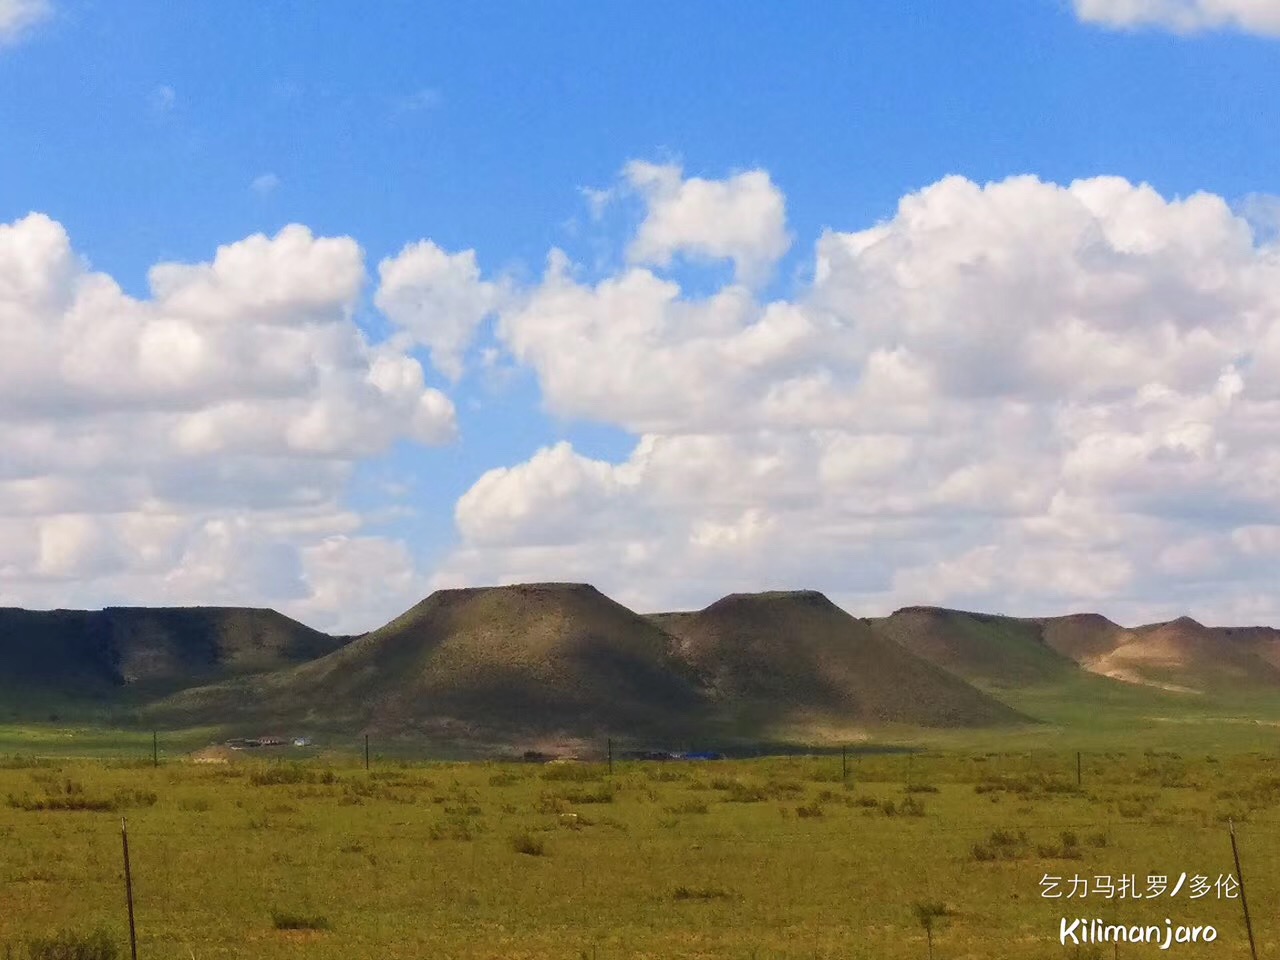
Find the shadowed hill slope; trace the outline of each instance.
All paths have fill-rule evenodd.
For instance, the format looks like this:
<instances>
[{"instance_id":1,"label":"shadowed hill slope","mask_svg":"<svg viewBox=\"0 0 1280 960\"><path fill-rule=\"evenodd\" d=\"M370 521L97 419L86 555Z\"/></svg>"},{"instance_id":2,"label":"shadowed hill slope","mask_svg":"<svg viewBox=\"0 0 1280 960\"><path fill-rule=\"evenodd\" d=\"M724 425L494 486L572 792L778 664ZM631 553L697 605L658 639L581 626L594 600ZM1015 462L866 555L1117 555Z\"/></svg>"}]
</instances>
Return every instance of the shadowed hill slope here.
<instances>
[{"instance_id":1,"label":"shadowed hill slope","mask_svg":"<svg viewBox=\"0 0 1280 960\"><path fill-rule=\"evenodd\" d=\"M1068 655L1046 642L1039 624L1033 621L932 607L905 607L889 616L866 621L874 632L899 644L924 659L964 679L996 689L1054 682L1078 671L1078 664Z\"/></svg>"},{"instance_id":2,"label":"shadowed hill slope","mask_svg":"<svg viewBox=\"0 0 1280 960\"><path fill-rule=\"evenodd\" d=\"M808 721L867 724L906 724L922 726L978 726L1019 722L1025 719L1010 708L876 632L814 591L730 595L697 612L657 614L650 619L679 638L681 655L711 682L716 697L741 723L769 725Z\"/></svg>"},{"instance_id":3,"label":"shadowed hill slope","mask_svg":"<svg viewBox=\"0 0 1280 960\"><path fill-rule=\"evenodd\" d=\"M159 692L237 674L266 671L321 656L340 647L344 639L331 637L268 609L207 607L185 608L119 608L96 611L69 610L37 611L0 608L0 680L6 687L48 691L64 696L93 695L104 696L126 687Z\"/></svg>"},{"instance_id":4,"label":"shadowed hill slope","mask_svg":"<svg viewBox=\"0 0 1280 960\"><path fill-rule=\"evenodd\" d=\"M183 692L155 707L154 716L189 723L273 722L386 732L435 731L477 736L614 733L637 736L690 731L708 720L710 701L695 672L674 655L674 638L586 584L530 584L515 586L438 591L385 626L316 661L268 675Z\"/></svg>"}]
</instances>

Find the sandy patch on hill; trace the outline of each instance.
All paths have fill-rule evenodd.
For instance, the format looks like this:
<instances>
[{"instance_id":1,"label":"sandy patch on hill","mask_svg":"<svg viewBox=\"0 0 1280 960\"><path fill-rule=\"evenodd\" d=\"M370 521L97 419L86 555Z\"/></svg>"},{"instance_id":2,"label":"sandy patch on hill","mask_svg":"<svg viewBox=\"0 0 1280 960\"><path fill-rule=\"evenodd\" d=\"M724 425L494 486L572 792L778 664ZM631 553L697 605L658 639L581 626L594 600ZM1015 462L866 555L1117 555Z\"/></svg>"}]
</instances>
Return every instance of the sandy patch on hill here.
<instances>
[{"instance_id":1,"label":"sandy patch on hill","mask_svg":"<svg viewBox=\"0 0 1280 960\"><path fill-rule=\"evenodd\" d=\"M1086 664L1086 669L1105 677L1132 684L1155 688L1171 692L1201 695L1204 691L1199 689L1150 679L1123 668L1099 668Z\"/></svg>"}]
</instances>

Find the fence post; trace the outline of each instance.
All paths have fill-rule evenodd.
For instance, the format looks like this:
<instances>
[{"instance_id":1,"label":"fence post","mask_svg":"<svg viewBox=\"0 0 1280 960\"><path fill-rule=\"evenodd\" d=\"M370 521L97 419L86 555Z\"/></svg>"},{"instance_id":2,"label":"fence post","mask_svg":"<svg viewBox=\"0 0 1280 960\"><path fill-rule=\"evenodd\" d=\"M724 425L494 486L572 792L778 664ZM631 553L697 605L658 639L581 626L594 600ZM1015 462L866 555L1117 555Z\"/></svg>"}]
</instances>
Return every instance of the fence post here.
<instances>
[{"instance_id":1,"label":"fence post","mask_svg":"<svg viewBox=\"0 0 1280 960\"><path fill-rule=\"evenodd\" d=\"M366 771L368 771L370 766L369 751L369 735L366 733L364 740L365 740L364 747L364 758Z\"/></svg>"},{"instance_id":2,"label":"fence post","mask_svg":"<svg viewBox=\"0 0 1280 960\"><path fill-rule=\"evenodd\" d=\"M842 781L847 780L848 776L847 749L847 745L842 745L841 753L842 759Z\"/></svg>"},{"instance_id":3,"label":"fence post","mask_svg":"<svg viewBox=\"0 0 1280 960\"><path fill-rule=\"evenodd\" d=\"M1236 874L1240 887L1240 897L1252 956L1253 960L1257 960L1257 952L1246 895L1237 842L1233 821L1229 819L1229 827L1233 856L1236 869Z\"/></svg>"},{"instance_id":4,"label":"fence post","mask_svg":"<svg viewBox=\"0 0 1280 960\"><path fill-rule=\"evenodd\" d=\"M121 823L124 871L126 890L130 938L131 956L132 960L137 960L137 949L133 894L127 833L127 820L122 816Z\"/></svg>"},{"instance_id":5,"label":"fence post","mask_svg":"<svg viewBox=\"0 0 1280 960\"><path fill-rule=\"evenodd\" d=\"M610 736L607 740L607 747L608 769L609 775L612 776L613 772L613 741Z\"/></svg>"},{"instance_id":6,"label":"fence post","mask_svg":"<svg viewBox=\"0 0 1280 960\"><path fill-rule=\"evenodd\" d=\"M158 767L158 732L153 730L153 767Z\"/></svg>"}]
</instances>

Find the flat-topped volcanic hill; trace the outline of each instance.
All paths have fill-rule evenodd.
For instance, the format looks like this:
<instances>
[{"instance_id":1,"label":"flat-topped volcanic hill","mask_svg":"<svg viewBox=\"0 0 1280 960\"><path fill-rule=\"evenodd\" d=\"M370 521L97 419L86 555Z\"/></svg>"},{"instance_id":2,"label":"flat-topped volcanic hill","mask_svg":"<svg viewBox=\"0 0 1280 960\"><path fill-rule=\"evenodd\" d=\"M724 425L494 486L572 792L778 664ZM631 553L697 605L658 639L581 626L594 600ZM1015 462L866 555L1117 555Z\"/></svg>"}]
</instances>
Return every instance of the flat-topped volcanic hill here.
<instances>
[{"instance_id":1,"label":"flat-topped volcanic hill","mask_svg":"<svg viewBox=\"0 0 1280 960\"><path fill-rule=\"evenodd\" d=\"M156 706L154 716L187 723L236 723L250 720L393 732L442 731L483 736L551 734L586 735L608 732L650 737L689 731L707 722L713 704L695 671L676 655L674 639L658 627L585 584L547 583L438 591L390 623L313 662L264 676L186 691Z\"/></svg>"},{"instance_id":2,"label":"flat-topped volcanic hill","mask_svg":"<svg viewBox=\"0 0 1280 960\"><path fill-rule=\"evenodd\" d=\"M1122 706L1132 714L1173 709L1190 694L1280 693L1280 631L1269 628L1210 628L1188 618L1127 629L1095 614L1023 619L921 606L904 608L887 617L859 620L814 591L730 595L698 611L640 616L585 584L540 583L438 591L386 625L354 639L328 636L269 610L218 607L35 611L0 609L0 715L48 714L77 703L109 705L115 714L163 727L215 726L415 734L504 742L547 736L601 736L681 743L720 738L832 735L890 727L970 727L1018 724L1033 716L1072 723L1084 711Z\"/></svg>"},{"instance_id":3,"label":"flat-topped volcanic hill","mask_svg":"<svg viewBox=\"0 0 1280 960\"><path fill-rule=\"evenodd\" d=\"M37 611L0 607L0 687L44 692L62 696L106 696L129 687L161 692L244 673L267 671L319 657L341 647L346 638L333 638L269 609L218 607L166 608L117 607L94 611L78 610Z\"/></svg>"},{"instance_id":4,"label":"flat-topped volcanic hill","mask_svg":"<svg viewBox=\"0 0 1280 960\"><path fill-rule=\"evenodd\" d=\"M887 724L940 727L963 727L1015 723L1026 719L1012 709L871 629L867 624L843 611L819 592L801 591L730 595L697 612L656 614L650 619L679 638L681 655L710 682L717 698L739 721L752 725L818 720L872 725Z\"/></svg>"},{"instance_id":5,"label":"flat-topped volcanic hill","mask_svg":"<svg viewBox=\"0 0 1280 960\"><path fill-rule=\"evenodd\" d=\"M1280 631L1267 627L1209 628L1188 617L1126 629L1096 612L1053 617L1021 618L928 607L905 607L888 616L867 621L876 632L899 643L925 659L987 689L1024 690L1068 681L1079 671L1136 685L1180 693L1227 692L1234 690L1280 690Z\"/></svg>"},{"instance_id":6,"label":"flat-topped volcanic hill","mask_svg":"<svg viewBox=\"0 0 1280 960\"><path fill-rule=\"evenodd\" d=\"M1041 625L1034 621L933 607L916 606L899 609L889 616L866 621L876 634L896 642L922 658L964 679L994 688L1018 687L1057 681L1080 670L1075 660L1046 641Z\"/></svg>"},{"instance_id":7,"label":"flat-topped volcanic hill","mask_svg":"<svg viewBox=\"0 0 1280 960\"><path fill-rule=\"evenodd\" d=\"M1168 689L1203 692L1255 689L1280 689L1280 631L1267 627L1208 627L1189 617L1126 629L1101 616L1046 617L1035 621L1043 633L1046 643L1078 662L1084 669L1107 677Z\"/></svg>"}]
</instances>

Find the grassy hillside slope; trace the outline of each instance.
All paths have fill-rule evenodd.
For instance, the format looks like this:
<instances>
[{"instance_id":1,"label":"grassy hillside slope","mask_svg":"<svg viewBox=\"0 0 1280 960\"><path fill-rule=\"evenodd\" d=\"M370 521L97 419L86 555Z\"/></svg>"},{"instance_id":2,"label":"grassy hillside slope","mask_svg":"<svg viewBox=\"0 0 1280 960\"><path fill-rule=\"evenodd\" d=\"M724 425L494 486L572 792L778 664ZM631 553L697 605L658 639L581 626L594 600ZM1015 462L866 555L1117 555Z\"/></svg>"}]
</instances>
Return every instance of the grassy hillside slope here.
<instances>
[{"instance_id":1,"label":"grassy hillside slope","mask_svg":"<svg viewBox=\"0 0 1280 960\"><path fill-rule=\"evenodd\" d=\"M697 612L653 615L653 621L679 638L681 655L711 682L717 698L739 726L758 727L811 723L879 725L892 724L966 727L1014 723L1023 719L1013 710L878 633L815 591L730 595Z\"/></svg>"},{"instance_id":2,"label":"grassy hillside slope","mask_svg":"<svg viewBox=\"0 0 1280 960\"><path fill-rule=\"evenodd\" d=\"M149 715L175 723L272 723L401 733L415 731L481 736L619 733L633 735L654 735L700 727L709 717L710 701L696 673L674 655L672 637L586 584L532 584L516 586L438 591L385 626L316 661L268 675L186 691L159 704Z\"/></svg>"},{"instance_id":3,"label":"grassy hillside slope","mask_svg":"<svg viewBox=\"0 0 1280 960\"><path fill-rule=\"evenodd\" d=\"M968 680L993 688L1007 688L1056 682L1080 669L1074 661L1045 642L1038 625L1033 622L1006 617L928 607L906 607L888 616L867 621L873 632L899 644L924 659Z\"/></svg>"},{"instance_id":4,"label":"grassy hillside slope","mask_svg":"<svg viewBox=\"0 0 1280 960\"><path fill-rule=\"evenodd\" d=\"M1188 619L1127 629L1099 615L1089 613L1050 618L1018 618L914 606L869 622L873 629L1047 725L1045 729L1070 730L1077 736L1110 732L1120 737L1180 725L1211 726L1267 723L1280 715L1279 632L1266 628L1206 628Z\"/></svg>"}]
</instances>

